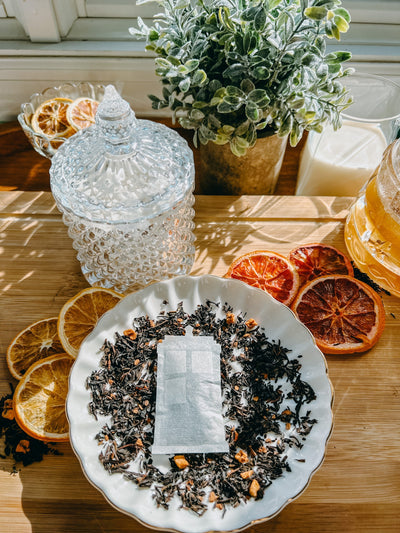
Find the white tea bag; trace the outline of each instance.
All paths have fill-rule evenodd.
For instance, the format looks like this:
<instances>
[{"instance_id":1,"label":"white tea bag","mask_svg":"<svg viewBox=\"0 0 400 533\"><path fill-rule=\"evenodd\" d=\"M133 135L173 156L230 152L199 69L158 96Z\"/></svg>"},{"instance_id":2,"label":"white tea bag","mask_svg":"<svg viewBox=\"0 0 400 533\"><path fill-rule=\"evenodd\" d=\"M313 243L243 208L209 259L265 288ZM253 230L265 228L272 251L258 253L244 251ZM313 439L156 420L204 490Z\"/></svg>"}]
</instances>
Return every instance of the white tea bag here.
<instances>
[{"instance_id":1,"label":"white tea bag","mask_svg":"<svg viewBox=\"0 0 400 533\"><path fill-rule=\"evenodd\" d=\"M225 439L225 432L222 411L221 378L220 369L220 347L211 336L192 336L192 328L188 327L185 336L166 336L158 346L157 385L154 442L152 448L152 454L197 453L225 453L230 450Z\"/></svg>"}]
</instances>

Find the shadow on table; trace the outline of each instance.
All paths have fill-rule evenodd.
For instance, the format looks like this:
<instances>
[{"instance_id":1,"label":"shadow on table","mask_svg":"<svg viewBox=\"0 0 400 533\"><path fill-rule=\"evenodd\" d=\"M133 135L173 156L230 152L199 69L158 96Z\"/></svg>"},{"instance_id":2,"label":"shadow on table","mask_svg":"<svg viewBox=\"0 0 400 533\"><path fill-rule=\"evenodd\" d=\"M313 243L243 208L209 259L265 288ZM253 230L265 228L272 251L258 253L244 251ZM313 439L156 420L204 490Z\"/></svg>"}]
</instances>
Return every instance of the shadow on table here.
<instances>
[{"instance_id":1,"label":"shadow on table","mask_svg":"<svg viewBox=\"0 0 400 533\"><path fill-rule=\"evenodd\" d=\"M285 254L300 243L342 240L342 223L353 200L348 198L318 197L273 196L215 197L200 196L196 198L195 236L196 258L191 274L196 275L208 273L224 275L232 261L241 255L256 250L270 250Z\"/></svg>"},{"instance_id":2,"label":"shadow on table","mask_svg":"<svg viewBox=\"0 0 400 533\"><path fill-rule=\"evenodd\" d=\"M21 495L22 509L32 528L32 533L92 533L96 532L113 533L143 533L151 530L143 526L133 519L113 508L105 499L85 478L78 461L67 443L56 447L63 451L63 456L46 456L42 462L21 468L19 475L23 486Z\"/></svg>"},{"instance_id":3,"label":"shadow on table","mask_svg":"<svg viewBox=\"0 0 400 533\"><path fill-rule=\"evenodd\" d=\"M59 457L51 456L45 457L42 463L38 463L22 469L19 474L22 484L22 510L30 524L30 533L149 533L155 530L146 527L134 519L113 508L97 490L87 481L82 472L78 461L75 457L69 445L62 445L64 455ZM270 520L247 529L248 533L288 533L281 528L281 519L288 511L284 508L279 515ZM295 533L301 533L299 528Z\"/></svg>"}]
</instances>

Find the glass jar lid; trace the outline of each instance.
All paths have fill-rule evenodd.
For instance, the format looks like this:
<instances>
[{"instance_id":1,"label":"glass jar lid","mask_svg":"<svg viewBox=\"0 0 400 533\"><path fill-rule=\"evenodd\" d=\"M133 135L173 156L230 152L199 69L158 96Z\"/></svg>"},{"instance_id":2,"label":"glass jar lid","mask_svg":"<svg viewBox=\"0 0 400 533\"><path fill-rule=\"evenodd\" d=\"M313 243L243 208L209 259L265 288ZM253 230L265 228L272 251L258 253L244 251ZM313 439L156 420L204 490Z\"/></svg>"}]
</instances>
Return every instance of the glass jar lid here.
<instances>
[{"instance_id":1,"label":"glass jar lid","mask_svg":"<svg viewBox=\"0 0 400 533\"><path fill-rule=\"evenodd\" d=\"M193 154L186 141L175 131L162 124L147 120L137 119L128 102L122 99L113 86L109 85L105 90L104 98L98 108L94 125L75 134L60 147L52 160L50 171L51 190L56 200L64 209L77 215L95 222L120 223L133 222L162 213L176 205L194 185L194 171Z\"/></svg>"}]
</instances>

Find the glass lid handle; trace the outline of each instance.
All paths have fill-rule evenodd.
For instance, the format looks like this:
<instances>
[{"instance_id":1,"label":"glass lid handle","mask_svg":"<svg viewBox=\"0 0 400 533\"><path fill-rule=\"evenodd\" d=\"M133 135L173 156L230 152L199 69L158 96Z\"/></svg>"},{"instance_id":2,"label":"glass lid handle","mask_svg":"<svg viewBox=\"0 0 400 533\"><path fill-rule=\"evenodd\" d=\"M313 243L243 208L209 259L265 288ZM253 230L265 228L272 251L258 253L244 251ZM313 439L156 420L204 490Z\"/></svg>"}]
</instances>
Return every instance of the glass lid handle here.
<instances>
[{"instance_id":1,"label":"glass lid handle","mask_svg":"<svg viewBox=\"0 0 400 533\"><path fill-rule=\"evenodd\" d=\"M122 154L130 153L133 149L134 139L135 137L134 132L137 126L137 120L133 111L128 102L121 97L113 85L106 86L103 99L98 108L95 119L96 123L100 128L105 140L107 153Z\"/></svg>"}]
</instances>

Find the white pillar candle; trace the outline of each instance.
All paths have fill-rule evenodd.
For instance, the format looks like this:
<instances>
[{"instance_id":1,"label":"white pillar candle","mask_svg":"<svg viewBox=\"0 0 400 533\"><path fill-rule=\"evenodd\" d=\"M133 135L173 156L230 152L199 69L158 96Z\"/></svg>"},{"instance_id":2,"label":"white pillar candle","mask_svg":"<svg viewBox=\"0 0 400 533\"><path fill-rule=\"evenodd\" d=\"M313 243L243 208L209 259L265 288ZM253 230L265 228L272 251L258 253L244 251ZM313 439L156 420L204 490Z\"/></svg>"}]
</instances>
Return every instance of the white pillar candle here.
<instances>
[{"instance_id":1,"label":"white pillar candle","mask_svg":"<svg viewBox=\"0 0 400 533\"><path fill-rule=\"evenodd\" d=\"M320 135L314 132L310 133L301 155L297 184L296 195L356 196L360 189L369 178L380 162L384 151L388 143L379 126L369 123L355 122L344 120L341 128L335 132L331 126L327 126Z\"/></svg>"}]
</instances>

